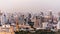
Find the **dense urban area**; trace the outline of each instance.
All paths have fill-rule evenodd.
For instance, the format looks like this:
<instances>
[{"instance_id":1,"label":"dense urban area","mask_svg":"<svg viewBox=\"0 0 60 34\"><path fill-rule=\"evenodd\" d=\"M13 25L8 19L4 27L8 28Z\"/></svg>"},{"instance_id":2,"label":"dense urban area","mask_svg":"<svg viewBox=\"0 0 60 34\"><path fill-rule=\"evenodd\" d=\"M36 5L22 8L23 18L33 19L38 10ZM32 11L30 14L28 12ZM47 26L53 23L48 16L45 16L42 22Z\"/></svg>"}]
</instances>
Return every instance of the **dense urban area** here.
<instances>
[{"instance_id":1,"label":"dense urban area","mask_svg":"<svg viewBox=\"0 0 60 34\"><path fill-rule=\"evenodd\" d=\"M46 13L42 12L33 14L32 13L28 13L24 14L19 12L20 13L1 13L0 11L0 34L59 34L60 30L60 12L56 13L59 15L56 16L55 14L54 16L52 11L48 11L50 12L45 14Z\"/></svg>"}]
</instances>

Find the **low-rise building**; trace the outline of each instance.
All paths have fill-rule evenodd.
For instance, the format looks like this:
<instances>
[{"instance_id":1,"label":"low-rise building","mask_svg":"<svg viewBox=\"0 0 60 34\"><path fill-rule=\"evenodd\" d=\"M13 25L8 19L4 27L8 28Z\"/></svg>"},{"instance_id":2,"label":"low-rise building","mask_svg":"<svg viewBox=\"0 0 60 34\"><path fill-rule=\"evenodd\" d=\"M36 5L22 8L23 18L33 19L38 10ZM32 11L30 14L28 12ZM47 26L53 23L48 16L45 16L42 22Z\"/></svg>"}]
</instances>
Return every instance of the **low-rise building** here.
<instances>
[{"instance_id":1,"label":"low-rise building","mask_svg":"<svg viewBox=\"0 0 60 34\"><path fill-rule=\"evenodd\" d=\"M0 27L0 34L15 34L14 31L13 26L7 25L3 25L1 26Z\"/></svg>"}]
</instances>

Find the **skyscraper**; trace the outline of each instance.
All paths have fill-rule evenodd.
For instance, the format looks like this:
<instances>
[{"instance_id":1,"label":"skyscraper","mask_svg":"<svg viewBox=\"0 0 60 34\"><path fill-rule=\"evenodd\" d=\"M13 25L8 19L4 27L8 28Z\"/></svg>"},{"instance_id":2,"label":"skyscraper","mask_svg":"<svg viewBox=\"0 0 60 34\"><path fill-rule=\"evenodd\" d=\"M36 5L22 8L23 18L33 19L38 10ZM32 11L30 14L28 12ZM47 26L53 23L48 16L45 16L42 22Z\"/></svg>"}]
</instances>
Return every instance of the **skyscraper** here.
<instances>
[{"instance_id":1,"label":"skyscraper","mask_svg":"<svg viewBox=\"0 0 60 34\"><path fill-rule=\"evenodd\" d=\"M2 14L0 10L0 26L1 24L1 18Z\"/></svg>"}]
</instances>

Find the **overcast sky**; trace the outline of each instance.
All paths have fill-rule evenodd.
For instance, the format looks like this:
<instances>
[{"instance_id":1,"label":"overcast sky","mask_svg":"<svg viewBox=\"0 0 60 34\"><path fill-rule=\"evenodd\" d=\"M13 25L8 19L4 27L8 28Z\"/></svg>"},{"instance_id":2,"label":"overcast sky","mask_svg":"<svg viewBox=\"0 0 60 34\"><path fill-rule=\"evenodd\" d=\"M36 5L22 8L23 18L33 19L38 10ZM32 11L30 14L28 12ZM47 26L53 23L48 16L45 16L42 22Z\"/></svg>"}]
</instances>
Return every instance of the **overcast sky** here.
<instances>
[{"instance_id":1,"label":"overcast sky","mask_svg":"<svg viewBox=\"0 0 60 34\"><path fill-rule=\"evenodd\" d=\"M16 11L20 12L18 11L22 12L20 11L25 12L35 12L39 11L37 12L42 11L46 11L50 10L54 11L52 12L57 11L55 12L60 11L60 0L0 0L0 10L1 10L5 12L11 12L9 11L14 12L18 12Z\"/></svg>"}]
</instances>

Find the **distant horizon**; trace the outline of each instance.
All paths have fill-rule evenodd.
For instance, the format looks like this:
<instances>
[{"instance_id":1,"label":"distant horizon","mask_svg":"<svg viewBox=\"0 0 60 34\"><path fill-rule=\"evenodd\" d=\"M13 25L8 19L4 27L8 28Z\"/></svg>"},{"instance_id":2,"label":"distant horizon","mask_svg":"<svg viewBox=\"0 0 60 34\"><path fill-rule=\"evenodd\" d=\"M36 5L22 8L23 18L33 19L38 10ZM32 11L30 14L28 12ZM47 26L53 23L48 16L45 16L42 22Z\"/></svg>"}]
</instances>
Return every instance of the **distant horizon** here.
<instances>
[{"instance_id":1,"label":"distant horizon","mask_svg":"<svg viewBox=\"0 0 60 34\"><path fill-rule=\"evenodd\" d=\"M10 13L15 12L35 12L36 14L37 10L39 14L40 11L47 12L45 11L49 12L47 11L52 10L52 12L57 12L55 13L60 12L60 0L0 0L0 10L3 12L12 12ZM31 8L31 9L30 10L30 8Z\"/></svg>"}]
</instances>

